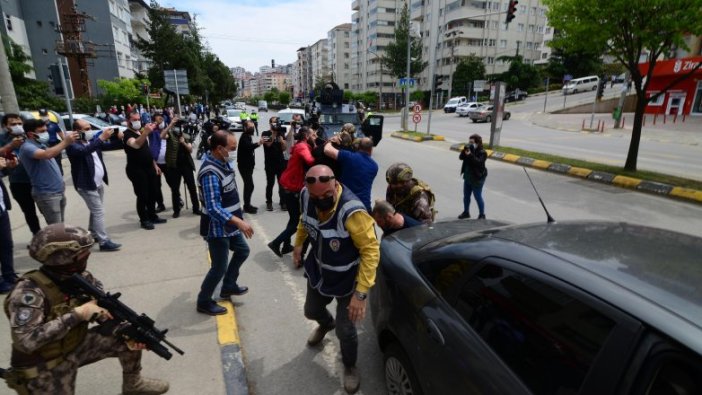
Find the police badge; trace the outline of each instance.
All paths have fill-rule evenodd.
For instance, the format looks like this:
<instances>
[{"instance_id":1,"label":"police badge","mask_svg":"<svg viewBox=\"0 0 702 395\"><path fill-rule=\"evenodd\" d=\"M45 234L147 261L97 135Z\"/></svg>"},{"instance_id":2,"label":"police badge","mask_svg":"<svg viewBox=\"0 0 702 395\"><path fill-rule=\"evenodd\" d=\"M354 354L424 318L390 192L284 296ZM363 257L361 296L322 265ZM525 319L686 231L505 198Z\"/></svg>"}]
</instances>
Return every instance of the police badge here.
<instances>
[{"instance_id":1,"label":"police badge","mask_svg":"<svg viewBox=\"0 0 702 395\"><path fill-rule=\"evenodd\" d=\"M340 248L340 241L337 239L333 239L329 241L329 243L330 249L335 252L338 252Z\"/></svg>"}]
</instances>

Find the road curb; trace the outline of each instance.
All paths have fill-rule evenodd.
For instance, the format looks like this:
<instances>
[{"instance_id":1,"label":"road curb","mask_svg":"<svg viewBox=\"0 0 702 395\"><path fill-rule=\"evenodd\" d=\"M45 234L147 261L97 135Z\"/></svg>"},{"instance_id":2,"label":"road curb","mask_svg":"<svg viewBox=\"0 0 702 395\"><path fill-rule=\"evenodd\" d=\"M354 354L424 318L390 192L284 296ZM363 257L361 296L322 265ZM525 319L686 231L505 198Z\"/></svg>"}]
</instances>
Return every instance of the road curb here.
<instances>
[{"instance_id":1,"label":"road curb","mask_svg":"<svg viewBox=\"0 0 702 395\"><path fill-rule=\"evenodd\" d=\"M430 141L445 141L445 136L435 135L413 136L410 133L396 132L391 133L391 137L397 138L405 140L417 142Z\"/></svg>"},{"instance_id":2,"label":"road curb","mask_svg":"<svg viewBox=\"0 0 702 395\"><path fill-rule=\"evenodd\" d=\"M231 395L248 395L248 385L246 379L246 373L240 346L240 339L236 322L234 306L231 301L218 301L219 305L227 309L227 313L216 317L218 336L218 341L220 346L223 374L226 394Z\"/></svg>"},{"instance_id":3,"label":"road curb","mask_svg":"<svg viewBox=\"0 0 702 395\"><path fill-rule=\"evenodd\" d=\"M486 150L489 158L503 161L533 168L576 177L601 183L620 187L633 190L686 201L699 204L702 204L702 191L694 189L679 187L668 184L644 180L623 175L613 174L605 172L595 171L586 168L576 167L566 164L545 161L517 155L491 150ZM457 143L450 146L450 150L460 152L466 143Z\"/></svg>"}]
</instances>

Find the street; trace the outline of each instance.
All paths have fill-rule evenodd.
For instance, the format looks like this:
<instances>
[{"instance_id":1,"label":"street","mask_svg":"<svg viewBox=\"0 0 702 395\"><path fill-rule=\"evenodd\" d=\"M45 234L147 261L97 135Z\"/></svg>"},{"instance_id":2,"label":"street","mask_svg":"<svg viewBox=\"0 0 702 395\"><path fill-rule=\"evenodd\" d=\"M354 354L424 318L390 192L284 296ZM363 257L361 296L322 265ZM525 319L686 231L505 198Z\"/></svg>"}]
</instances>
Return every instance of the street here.
<instances>
[{"instance_id":1,"label":"street","mask_svg":"<svg viewBox=\"0 0 702 395\"><path fill-rule=\"evenodd\" d=\"M179 219L172 219L170 207L161 215L169 221L151 232L139 229L131 186L124 173L125 156L121 150L104 153L111 182L106 192L107 230L123 246L120 252L101 253L94 249L88 267L110 290L123 292L123 301L139 312L144 312L154 318L159 328L169 328L168 339L186 352L184 356L175 355L169 362L147 352L143 362L144 375L170 380L172 394L225 394L215 319L195 312L195 297L208 266L206 246L198 234L199 219L186 210ZM279 259L265 245L284 228L288 213L280 211L275 197L274 212L265 211L265 179L262 148L256 151L255 188L252 201L259 208L259 214L246 216L256 232L250 242L251 254L242 268L240 283L251 287L248 295L233 297L250 394L342 394L342 371L338 342L333 332L327 335L322 348L308 348L305 344L307 337L316 324L304 318L303 309L306 287L302 271L293 269L290 254ZM696 205L550 173L528 170L552 216L558 221L593 219L631 222L702 236L702 207ZM413 166L415 176L429 183L436 195L437 220L454 219L462 210L462 185L458 153L449 150L450 142L415 143L388 137L399 117L389 117L386 122L385 137L372 155L381 167L373 187L373 199L385 196L385 170L394 162L403 161ZM488 161L489 174L484 191L487 217L517 223L546 221L546 217L521 167L496 161ZM359 326L359 362L362 394L385 394L382 360L369 315ZM78 375L78 393L117 393L120 387L121 375L117 360L106 360L81 369ZM20 274L35 268L38 264L28 257L26 247L31 237L19 209L10 210L15 244L15 267ZM68 204L66 212L67 223L87 226L88 212L72 185L70 177L66 177ZM449 140L465 141L468 134L459 130L449 131L450 126L467 120L443 114L432 119L445 126ZM0 328L0 354L10 356L8 325L6 321ZM507 127L502 139L504 145L516 145L508 141L517 131ZM272 112L262 114L259 124L264 131ZM469 129L488 137L487 127L480 125ZM164 181L163 190L165 201L170 203L170 193ZM538 136L529 134L520 141L539 140ZM509 120L504 126L518 125L516 120ZM6 356L1 365L10 363ZM10 393L3 386L0 393Z\"/></svg>"}]
</instances>

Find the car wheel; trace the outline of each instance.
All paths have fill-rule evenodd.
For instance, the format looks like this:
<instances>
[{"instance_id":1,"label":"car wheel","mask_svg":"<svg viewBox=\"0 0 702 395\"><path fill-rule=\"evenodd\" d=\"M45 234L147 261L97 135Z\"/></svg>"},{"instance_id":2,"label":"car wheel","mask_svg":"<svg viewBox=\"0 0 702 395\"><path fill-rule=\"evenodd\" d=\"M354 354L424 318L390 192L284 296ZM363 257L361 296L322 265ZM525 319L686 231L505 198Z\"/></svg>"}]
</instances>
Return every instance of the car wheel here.
<instances>
[{"instance_id":1,"label":"car wheel","mask_svg":"<svg viewBox=\"0 0 702 395\"><path fill-rule=\"evenodd\" d=\"M477 123L477 120L475 119L471 119L473 123Z\"/></svg>"},{"instance_id":2,"label":"car wheel","mask_svg":"<svg viewBox=\"0 0 702 395\"><path fill-rule=\"evenodd\" d=\"M421 388L408 358L398 343L392 343L386 349L384 355L385 379L387 392L391 395L422 395Z\"/></svg>"},{"instance_id":3,"label":"car wheel","mask_svg":"<svg viewBox=\"0 0 702 395\"><path fill-rule=\"evenodd\" d=\"M490 123L491 121L491 116L487 116L485 120L486 123Z\"/></svg>"},{"instance_id":4,"label":"car wheel","mask_svg":"<svg viewBox=\"0 0 702 395\"><path fill-rule=\"evenodd\" d=\"M502 119L506 120L509 120L511 116L511 113L507 112L504 114L504 118Z\"/></svg>"}]
</instances>

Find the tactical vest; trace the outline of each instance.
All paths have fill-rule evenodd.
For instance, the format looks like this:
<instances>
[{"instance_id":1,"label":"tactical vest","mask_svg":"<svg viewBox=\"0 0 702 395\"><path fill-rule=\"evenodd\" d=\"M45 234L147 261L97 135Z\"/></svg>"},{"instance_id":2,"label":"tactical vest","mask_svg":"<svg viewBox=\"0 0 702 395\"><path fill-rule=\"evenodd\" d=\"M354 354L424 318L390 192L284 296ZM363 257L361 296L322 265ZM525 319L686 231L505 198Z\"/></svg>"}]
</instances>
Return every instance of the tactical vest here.
<instances>
[{"instance_id":1,"label":"tactical vest","mask_svg":"<svg viewBox=\"0 0 702 395\"><path fill-rule=\"evenodd\" d=\"M364 204L349 190L343 187L342 192L335 211L329 219L320 223L317 216L317 211L309 198L309 192L305 188L301 193L301 202L302 210L301 219L304 227L310 238L312 249L304 263L304 269L310 285L325 296L342 297L351 294L354 290L360 259L360 255L345 227L345 223L349 216L358 211L366 211Z\"/></svg>"},{"instance_id":2,"label":"tactical vest","mask_svg":"<svg viewBox=\"0 0 702 395\"><path fill-rule=\"evenodd\" d=\"M202 179L205 174L214 174L219 178L221 187L220 191L221 205L224 210L237 217L243 219L243 214L237 188L234 171L229 168L225 170L219 165L213 162L211 155L207 155L203 161L200 169L198 175L199 197L201 202L201 206L206 209L205 201L202 186ZM237 227L228 223L222 224L211 224L212 220L209 215L202 215L200 228L202 236L210 236L210 232L211 226L223 226L226 233L231 234L239 231Z\"/></svg>"},{"instance_id":3,"label":"tactical vest","mask_svg":"<svg viewBox=\"0 0 702 395\"><path fill-rule=\"evenodd\" d=\"M397 202L391 202L395 208L396 211L404 213L411 216L414 206L415 201L419 198L422 192L426 192L427 194L432 214L431 219L433 223L436 213L434 208L435 202L435 196L431 190L429 185L422 181L414 178L412 178L415 184L410 190L409 193Z\"/></svg>"},{"instance_id":4,"label":"tactical vest","mask_svg":"<svg viewBox=\"0 0 702 395\"><path fill-rule=\"evenodd\" d=\"M11 365L16 368L26 368L48 363L56 358L63 357L75 350L85 337L88 331L88 322L82 322L73 328L63 337L45 345L31 353L24 353L18 349L14 335L12 347ZM23 274L22 279L29 279L40 288L45 296L45 318L47 322L55 319L69 312L80 304L74 297L68 298L55 283L39 270L34 270ZM4 306L5 312L9 318L9 298L5 298Z\"/></svg>"}]
</instances>

